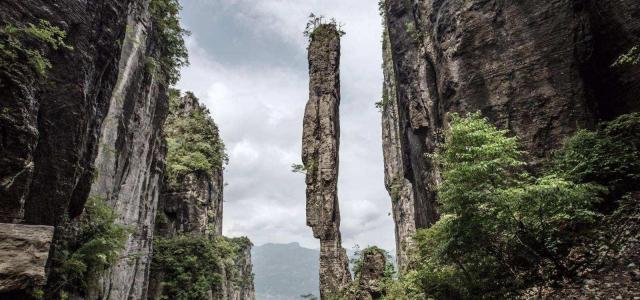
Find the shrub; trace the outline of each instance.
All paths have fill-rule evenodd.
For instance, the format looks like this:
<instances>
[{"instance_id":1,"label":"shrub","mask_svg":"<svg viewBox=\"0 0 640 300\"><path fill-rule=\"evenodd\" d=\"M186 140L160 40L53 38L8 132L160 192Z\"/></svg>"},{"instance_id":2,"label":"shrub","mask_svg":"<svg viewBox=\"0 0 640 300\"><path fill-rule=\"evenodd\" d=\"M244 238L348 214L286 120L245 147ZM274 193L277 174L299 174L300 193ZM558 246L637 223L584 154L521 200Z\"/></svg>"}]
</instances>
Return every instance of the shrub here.
<instances>
[{"instance_id":1,"label":"shrub","mask_svg":"<svg viewBox=\"0 0 640 300\"><path fill-rule=\"evenodd\" d=\"M174 85L179 79L179 68L189 65L188 56L188 52L184 40L184 36L190 33L181 27L180 22L179 14L181 7L178 0L152 0L149 5L153 23L156 28L153 32L156 34L155 39L161 48L161 57L153 63L159 65L160 69L165 76L169 84Z\"/></svg>"},{"instance_id":2,"label":"shrub","mask_svg":"<svg viewBox=\"0 0 640 300\"><path fill-rule=\"evenodd\" d=\"M214 170L221 170L223 164L227 162L228 158L225 152L225 147L219 135L218 128L211 118L207 109L201 106L185 114L182 105L184 104L180 99L180 92L173 89L170 93L170 104L169 115L165 124L165 136L168 146L166 175L170 187L176 187L179 179L189 173L200 172L211 175ZM192 93L185 96L195 98Z\"/></svg>"},{"instance_id":3,"label":"shrub","mask_svg":"<svg viewBox=\"0 0 640 300\"><path fill-rule=\"evenodd\" d=\"M303 33L310 41L317 40L315 39L336 33L337 33L340 38L346 34L343 29L344 25L339 23L333 18L327 21L324 16L317 16L311 12L306 27Z\"/></svg>"},{"instance_id":4,"label":"shrub","mask_svg":"<svg viewBox=\"0 0 640 300\"><path fill-rule=\"evenodd\" d=\"M247 238L228 239L223 237L210 238L200 234L187 234L168 238L155 238L154 243L154 248L152 264L153 271L163 274L161 283L162 289L161 299L176 299L180 300L199 299L206 299L210 291L220 291L223 280L222 267L226 270L227 275L235 284L243 284L242 279L237 276L237 269L235 263L241 250L251 244Z\"/></svg>"},{"instance_id":5,"label":"shrub","mask_svg":"<svg viewBox=\"0 0 640 300\"><path fill-rule=\"evenodd\" d=\"M626 65L635 65L639 63L640 63L640 46L634 46L625 53L618 57L612 66L616 67Z\"/></svg>"},{"instance_id":6,"label":"shrub","mask_svg":"<svg viewBox=\"0 0 640 300\"><path fill-rule=\"evenodd\" d=\"M454 114L451 118L451 126L445 135L445 140L435 157L441 166L443 181L439 187L440 220L430 228L419 230L416 237L418 247L417 260L418 268L413 280L429 296L437 298L470 298L480 296L487 298L515 297L521 289L548 280L568 275L568 270L562 259L567 254L580 227L591 223L599 216L593 209L600 187L590 184L577 184L552 174L535 177L526 173L524 156L516 137L507 137L507 131L497 129L477 112L465 118Z\"/></svg>"},{"instance_id":7,"label":"shrub","mask_svg":"<svg viewBox=\"0 0 640 300\"><path fill-rule=\"evenodd\" d=\"M103 272L115 264L120 256L120 252L124 249L126 241L131 231L127 226L116 224L118 216L111 207L106 204L102 197L91 197L85 205L85 209L80 221L69 230L74 231L71 239L56 247L54 257L55 262L54 273L60 278L53 292L60 291L64 294L70 292L82 294L99 276Z\"/></svg>"},{"instance_id":8,"label":"shrub","mask_svg":"<svg viewBox=\"0 0 640 300\"><path fill-rule=\"evenodd\" d=\"M616 199L626 193L637 190L640 182L640 113L632 113L619 117L611 122L603 123L597 131L591 131L581 130L566 141L564 146L556 153L552 168L562 176L570 180L581 182L595 182L607 186L612 193L611 198Z\"/></svg>"},{"instance_id":9,"label":"shrub","mask_svg":"<svg viewBox=\"0 0 640 300\"><path fill-rule=\"evenodd\" d=\"M73 48L67 45L64 41L66 37L66 32L44 20L40 20L37 24L28 23L26 26L18 27L11 25L7 25L0 29L0 67L4 72L13 71L17 69L30 72L38 77L45 77L47 70L51 68L51 64L47 57L46 52L50 49L57 50L61 49L72 50Z\"/></svg>"}]
</instances>

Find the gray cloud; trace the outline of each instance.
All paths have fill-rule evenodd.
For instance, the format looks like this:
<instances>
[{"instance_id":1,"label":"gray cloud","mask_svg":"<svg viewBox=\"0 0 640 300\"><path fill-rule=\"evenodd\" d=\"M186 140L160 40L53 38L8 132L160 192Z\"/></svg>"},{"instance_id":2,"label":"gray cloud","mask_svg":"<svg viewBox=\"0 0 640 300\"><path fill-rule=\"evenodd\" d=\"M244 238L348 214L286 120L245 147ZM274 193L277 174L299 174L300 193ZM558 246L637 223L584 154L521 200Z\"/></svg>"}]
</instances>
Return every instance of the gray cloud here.
<instances>
[{"instance_id":1,"label":"gray cloud","mask_svg":"<svg viewBox=\"0 0 640 300\"><path fill-rule=\"evenodd\" d=\"M379 99L382 81L380 39L382 30L375 0L261 0L183 0L183 24L193 32L188 41L192 65L184 69L179 88L194 91L210 108L227 146L230 159L226 174L224 233L231 236L248 235L256 244L298 242L305 246L317 248L317 244L305 222L305 188L303 175L290 173L290 163L299 162L303 111L308 95L307 87L306 40L301 34L309 12L335 17L346 24L347 35L343 38L341 74L342 83L340 172L339 191L343 238L347 248L359 243L363 246L376 244L391 250L394 245L393 223L390 215L390 201L383 184L383 164L381 147L380 116L373 104Z\"/></svg>"}]
</instances>

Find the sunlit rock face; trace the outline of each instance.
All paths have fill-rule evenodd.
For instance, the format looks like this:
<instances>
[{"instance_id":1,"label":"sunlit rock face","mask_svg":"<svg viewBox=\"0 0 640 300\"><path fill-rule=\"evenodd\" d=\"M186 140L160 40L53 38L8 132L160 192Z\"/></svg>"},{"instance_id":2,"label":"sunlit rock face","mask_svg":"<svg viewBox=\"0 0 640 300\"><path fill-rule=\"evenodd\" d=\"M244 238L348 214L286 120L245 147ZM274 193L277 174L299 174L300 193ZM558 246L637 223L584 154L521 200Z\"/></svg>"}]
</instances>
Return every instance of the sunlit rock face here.
<instances>
[{"instance_id":1,"label":"sunlit rock face","mask_svg":"<svg viewBox=\"0 0 640 300\"><path fill-rule=\"evenodd\" d=\"M337 195L339 141L340 134L339 119L340 87L339 73L340 51L340 34L334 25L326 24L318 26L312 36L308 51L310 81L309 86L309 98L305 110L303 125L302 160L307 171L306 177L307 191L306 215L307 223L312 229L314 237L320 239L320 292L323 299L347 286L351 280L346 252L341 245L339 205Z\"/></svg>"},{"instance_id":2,"label":"sunlit rock face","mask_svg":"<svg viewBox=\"0 0 640 300\"><path fill-rule=\"evenodd\" d=\"M401 271L411 266L406 254L412 247L409 236L418 228L428 227L438 219L435 188L440 179L437 167L427 154L433 153L439 134L446 126L446 114L453 112L462 113L480 111L498 126L508 129L519 137L529 152L533 166L559 146L565 138L580 128L591 127L599 121L609 119L626 112L639 110L640 72L637 66L611 67L616 58L637 43L640 36L640 7L633 1L579 1L561 0L542 3L522 1L443 1L429 0L419 1L385 0L382 6L386 34L383 45L385 81L382 115L386 184L392 199L397 241L398 261Z\"/></svg>"}]
</instances>

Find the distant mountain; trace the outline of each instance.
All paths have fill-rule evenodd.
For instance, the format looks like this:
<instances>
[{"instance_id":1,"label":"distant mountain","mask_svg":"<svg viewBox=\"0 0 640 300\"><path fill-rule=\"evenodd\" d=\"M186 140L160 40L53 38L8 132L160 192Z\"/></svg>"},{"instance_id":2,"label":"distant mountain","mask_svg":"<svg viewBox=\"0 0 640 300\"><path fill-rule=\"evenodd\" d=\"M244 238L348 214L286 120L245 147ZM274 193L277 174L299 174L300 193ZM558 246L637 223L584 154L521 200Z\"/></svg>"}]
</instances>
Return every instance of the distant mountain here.
<instances>
[{"instance_id":1,"label":"distant mountain","mask_svg":"<svg viewBox=\"0 0 640 300\"><path fill-rule=\"evenodd\" d=\"M268 244L254 247L252 252L253 268L255 275L256 300L300 300L302 295L311 293L318 296L319 280L319 250L303 248L298 243L282 244Z\"/></svg>"},{"instance_id":2,"label":"distant mountain","mask_svg":"<svg viewBox=\"0 0 640 300\"><path fill-rule=\"evenodd\" d=\"M301 295L310 294L318 296L319 284L319 250L301 247L298 243L280 244L276 244L268 243L261 246L255 246L252 251L253 271L255 275L254 281L256 293L256 300L298 300L302 299ZM347 250L347 254L350 258L354 258L354 250ZM395 253L391 252L392 259L395 263Z\"/></svg>"}]
</instances>

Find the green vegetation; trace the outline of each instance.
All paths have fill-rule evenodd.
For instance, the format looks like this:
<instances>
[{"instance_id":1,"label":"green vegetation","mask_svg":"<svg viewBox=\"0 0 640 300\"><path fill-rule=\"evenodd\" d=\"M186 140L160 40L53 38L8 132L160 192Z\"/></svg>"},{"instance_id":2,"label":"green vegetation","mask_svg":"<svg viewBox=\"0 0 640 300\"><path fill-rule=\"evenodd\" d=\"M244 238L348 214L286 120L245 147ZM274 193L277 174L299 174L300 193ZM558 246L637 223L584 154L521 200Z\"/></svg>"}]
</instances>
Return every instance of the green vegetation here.
<instances>
[{"instance_id":1,"label":"green vegetation","mask_svg":"<svg viewBox=\"0 0 640 300\"><path fill-rule=\"evenodd\" d=\"M507 131L497 129L477 112L464 118L454 114L440 151L433 156L441 167L443 181L439 187L439 196L441 219L430 228L419 230L416 236L417 250L411 258L417 267L386 287L389 295L396 299L413 299L428 298L445 299L498 298L517 298L526 289L571 278L580 263L569 258L569 253L584 244L596 232L608 232L602 226L617 228L629 213L636 212L638 207L631 204L627 193L637 188L640 174L638 145L640 141L640 114L629 114L603 125L596 132L580 131L575 134L540 173L530 174L525 171L525 155L516 137L509 137ZM614 209L603 208L602 197L609 200L606 206ZM605 211L614 211L607 216Z\"/></svg>"},{"instance_id":2,"label":"green vegetation","mask_svg":"<svg viewBox=\"0 0 640 300\"><path fill-rule=\"evenodd\" d=\"M580 130L564 144L566 145L556 153L553 166L554 171L571 180L579 182L596 182L608 187L612 194L610 198L615 199L626 193L636 190L640 184L640 135L640 113L634 113L621 116L613 121L602 124L598 130L594 131Z\"/></svg>"},{"instance_id":3,"label":"green vegetation","mask_svg":"<svg viewBox=\"0 0 640 300\"><path fill-rule=\"evenodd\" d=\"M162 273L162 290L163 294L160 299L194 300L199 299L206 299L209 291L220 291L223 280L222 273L223 267L228 277L236 284L242 285L253 278L240 278L235 265L240 253L252 243L246 238L239 238L229 239L222 237L209 238L201 234L193 234L191 235L180 235L169 238L155 238L154 243L154 249L152 265L154 272Z\"/></svg>"},{"instance_id":4,"label":"green vegetation","mask_svg":"<svg viewBox=\"0 0 640 300\"><path fill-rule=\"evenodd\" d=\"M355 279L359 276L363 265L364 257L375 253L379 253L385 257L386 261L384 276L383 277L385 281L393 279L395 271L391 256L387 251L376 246L370 246L361 250L357 249L354 253L354 257L351 259L352 269Z\"/></svg>"},{"instance_id":5,"label":"green vegetation","mask_svg":"<svg viewBox=\"0 0 640 300\"><path fill-rule=\"evenodd\" d=\"M619 57L617 59L613 64L614 67L626 65L635 65L639 63L640 63L640 46L634 46L625 53L623 54Z\"/></svg>"},{"instance_id":6,"label":"green vegetation","mask_svg":"<svg viewBox=\"0 0 640 300\"><path fill-rule=\"evenodd\" d=\"M344 25L338 22L333 18L327 21L324 16L316 16L315 14L311 13L305 29L303 33L310 41L316 40L318 38L333 34L335 32L337 32L338 36L341 37L347 33L343 29Z\"/></svg>"},{"instance_id":7,"label":"green vegetation","mask_svg":"<svg viewBox=\"0 0 640 300\"><path fill-rule=\"evenodd\" d=\"M83 294L98 277L103 272L109 268L117 261L131 231L127 226L116 224L118 216L111 207L106 204L102 197L90 197L85 205L85 209L80 221L76 224L71 225L67 230L71 231L72 238L56 246L54 256L54 272L58 279L53 286L52 294L59 292L63 294L72 293Z\"/></svg>"},{"instance_id":8,"label":"green vegetation","mask_svg":"<svg viewBox=\"0 0 640 300\"><path fill-rule=\"evenodd\" d=\"M307 171L306 167L302 164L298 164L294 163L295 164L291 164L291 170L293 173L297 173L306 174L307 172Z\"/></svg>"},{"instance_id":9,"label":"green vegetation","mask_svg":"<svg viewBox=\"0 0 640 300\"><path fill-rule=\"evenodd\" d=\"M375 103L375 107L381 112L383 112L386 108L390 101L388 91L385 87L385 89L383 89L382 99L380 101L376 102Z\"/></svg>"},{"instance_id":10,"label":"green vegetation","mask_svg":"<svg viewBox=\"0 0 640 300\"><path fill-rule=\"evenodd\" d=\"M46 77L46 72L51 68L51 64L46 54L49 49L57 50L61 49L70 50L74 49L65 43L66 32L44 20L41 20L36 24L29 23L25 26L17 27L13 25L6 25L0 29L0 70L6 72L17 71L35 75L37 77Z\"/></svg>"},{"instance_id":11,"label":"green vegetation","mask_svg":"<svg viewBox=\"0 0 640 300\"><path fill-rule=\"evenodd\" d=\"M209 111L204 106L198 106L190 111L185 111L183 101L178 90L171 90L169 94L169 115L165 124L165 136L168 146L166 176L171 187L176 187L180 178L190 173L201 172L211 175L214 171L222 169L223 165L228 160L224 144L219 136L218 128L209 115ZM184 99L198 99L191 93L187 92Z\"/></svg>"},{"instance_id":12,"label":"green vegetation","mask_svg":"<svg viewBox=\"0 0 640 300\"><path fill-rule=\"evenodd\" d=\"M147 66L152 68L159 67L170 85L176 84L179 79L179 69L189 64L188 57L188 52L184 40L184 36L190 34L180 26L180 21L179 14L181 7L178 0L152 0L149 5L152 17L153 25L158 28L152 32L156 35L154 39L161 48L161 55L159 59L147 61Z\"/></svg>"}]
</instances>

